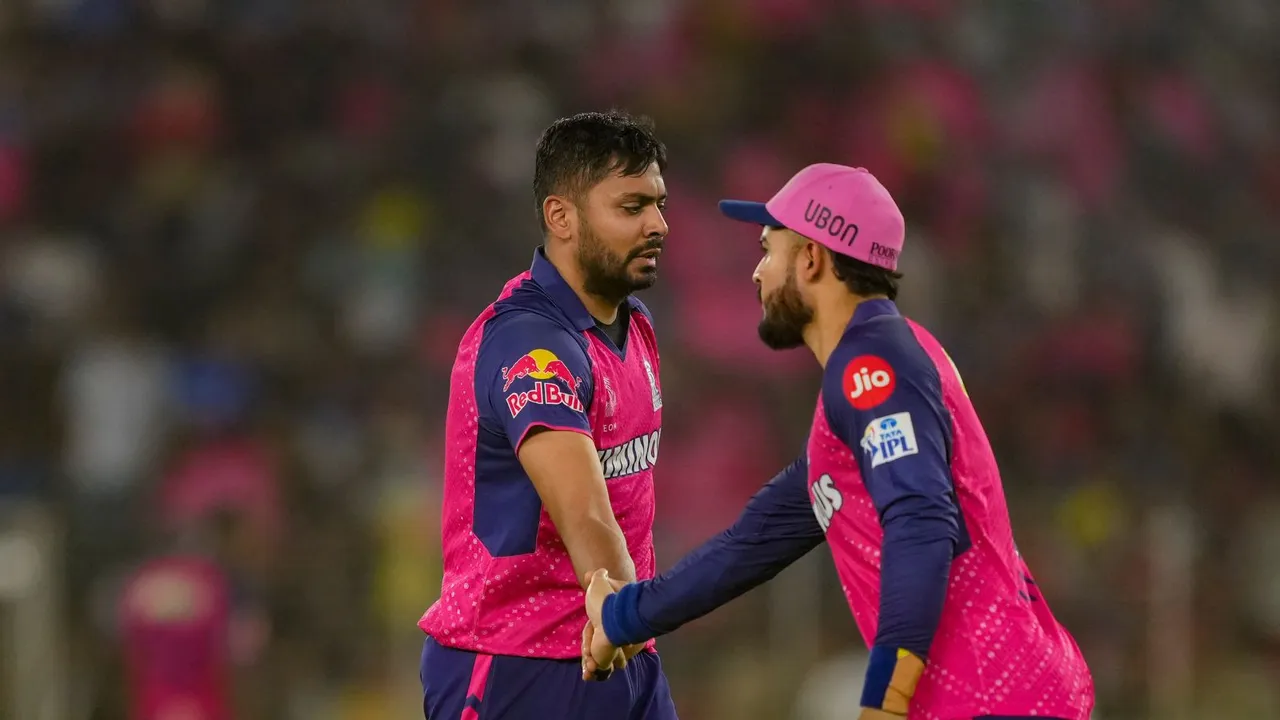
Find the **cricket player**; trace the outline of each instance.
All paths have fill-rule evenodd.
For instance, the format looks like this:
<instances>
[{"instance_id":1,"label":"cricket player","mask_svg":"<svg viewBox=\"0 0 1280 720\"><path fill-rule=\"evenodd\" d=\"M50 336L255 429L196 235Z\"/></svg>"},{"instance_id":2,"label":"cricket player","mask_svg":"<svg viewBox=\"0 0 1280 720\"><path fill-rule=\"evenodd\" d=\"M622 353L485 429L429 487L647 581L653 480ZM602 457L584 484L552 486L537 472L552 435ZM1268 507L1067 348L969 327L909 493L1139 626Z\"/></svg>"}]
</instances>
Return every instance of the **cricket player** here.
<instances>
[{"instance_id":1,"label":"cricket player","mask_svg":"<svg viewBox=\"0 0 1280 720\"><path fill-rule=\"evenodd\" d=\"M587 113L559 120L546 129L537 147L533 185L544 237L529 271L509 280L498 299L480 314L461 340L453 369L446 423L446 459L442 523L444 574L440 596L418 623L427 636L419 668L428 720L532 720L623 717L639 720L675 720L675 712L660 661L647 637L613 656L622 672L602 683L582 683L580 645L587 624L581 580L598 567L627 580L652 578L656 568L652 532L655 504L652 473L658 454L662 415L659 354L649 311L632 294L653 285L668 226L664 219L666 150L647 121L618 113Z\"/></svg>"},{"instance_id":2,"label":"cricket player","mask_svg":"<svg viewBox=\"0 0 1280 720\"><path fill-rule=\"evenodd\" d=\"M1054 618L1015 546L1000 478L992 450L955 366L937 340L898 312L894 302L901 276L895 271L904 240L904 219L887 191L864 169L819 163L798 173L766 204L724 200L720 210L730 218L763 226L760 243L763 256L754 273L764 311L758 334L773 349L807 346L824 370L806 452L754 496L736 523L654 580L618 586L603 568L592 575L587 608L598 633L584 640L584 674L610 658L613 647L667 633L766 581L824 541L829 543L850 609L871 652L861 700L863 720L906 716L914 720L959 720L1032 717L1087 720L1094 702L1091 675L1074 640Z\"/></svg>"}]
</instances>

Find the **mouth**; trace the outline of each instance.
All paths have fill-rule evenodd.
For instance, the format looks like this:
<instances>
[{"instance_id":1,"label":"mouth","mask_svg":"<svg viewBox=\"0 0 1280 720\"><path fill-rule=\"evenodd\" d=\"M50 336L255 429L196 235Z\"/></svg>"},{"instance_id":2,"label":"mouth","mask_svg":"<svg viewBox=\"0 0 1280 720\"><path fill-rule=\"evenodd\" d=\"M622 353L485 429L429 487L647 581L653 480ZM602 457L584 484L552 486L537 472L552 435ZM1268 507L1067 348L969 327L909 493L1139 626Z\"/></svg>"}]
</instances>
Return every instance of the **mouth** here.
<instances>
[{"instance_id":1,"label":"mouth","mask_svg":"<svg viewBox=\"0 0 1280 720\"><path fill-rule=\"evenodd\" d=\"M633 260L639 262L645 270L656 270L657 261L662 253L661 248L653 248L640 253L634 256Z\"/></svg>"}]
</instances>

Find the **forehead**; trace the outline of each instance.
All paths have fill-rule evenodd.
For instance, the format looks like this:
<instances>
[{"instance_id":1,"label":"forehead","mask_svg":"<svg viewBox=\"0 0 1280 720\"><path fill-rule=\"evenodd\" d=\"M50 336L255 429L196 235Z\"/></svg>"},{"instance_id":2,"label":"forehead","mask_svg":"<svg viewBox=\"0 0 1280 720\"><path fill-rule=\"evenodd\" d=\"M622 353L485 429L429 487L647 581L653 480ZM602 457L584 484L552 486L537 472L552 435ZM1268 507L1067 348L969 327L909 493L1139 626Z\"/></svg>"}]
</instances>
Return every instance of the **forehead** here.
<instances>
[{"instance_id":1,"label":"forehead","mask_svg":"<svg viewBox=\"0 0 1280 720\"><path fill-rule=\"evenodd\" d=\"M760 242L766 244L773 249L781 249L802 238L800 236L786 228L765 226L761 230Z\"/></svg>"},{"instance_id":2,"label":"forehead","mask_svg":"<svg viewBox=\"0 0 1280 720\"><path fill-rule=\"evenodd\" d=\"M665 182L657 163L652 163L639 175L623 175L620 170L612 172L591 189L590 193L607 197L615 197L625 195L637 195L659 197L666 195Z\"/></svg>"}]
</instances>

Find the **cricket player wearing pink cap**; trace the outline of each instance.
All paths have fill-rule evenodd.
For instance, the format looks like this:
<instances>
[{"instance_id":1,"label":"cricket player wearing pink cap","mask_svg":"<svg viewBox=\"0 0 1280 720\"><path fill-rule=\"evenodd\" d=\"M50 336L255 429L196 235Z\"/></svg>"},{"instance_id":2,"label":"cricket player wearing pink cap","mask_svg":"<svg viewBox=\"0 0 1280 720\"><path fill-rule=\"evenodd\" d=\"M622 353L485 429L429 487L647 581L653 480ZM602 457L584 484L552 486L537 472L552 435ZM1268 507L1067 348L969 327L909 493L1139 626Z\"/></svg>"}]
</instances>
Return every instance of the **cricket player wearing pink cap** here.
<instances>
[{"instance_id":1,"label":"cricket player wearing pink cap","mask_svg":"<svg viewBox=\"0 0 1280 720\"><path fill-rule=\"evenodd\" d=\"M904 219L886 189L865 169L820 163L801 170L767 204L724 200L720 210L730 218L762 226L762 258L754 274L763 309L758 334L775 350L807 346L825 371L805 452L754 496L736 523L656 579L624 585L614 584L603 569L592 576L586 609L597 630L583 653L586 672L616 647L667 633L764 582L826 540L829 545L854 619L871 652L861 703L863 719L905 717L917 720L1036 718L1087 720L1094 703L1091 675L1075 641L1053 616L1016 548L995 457L956 368L938 341L920 326L900 315L894 303L901 275L895 271L904 242Z\"/></svg>"}]
</instances>

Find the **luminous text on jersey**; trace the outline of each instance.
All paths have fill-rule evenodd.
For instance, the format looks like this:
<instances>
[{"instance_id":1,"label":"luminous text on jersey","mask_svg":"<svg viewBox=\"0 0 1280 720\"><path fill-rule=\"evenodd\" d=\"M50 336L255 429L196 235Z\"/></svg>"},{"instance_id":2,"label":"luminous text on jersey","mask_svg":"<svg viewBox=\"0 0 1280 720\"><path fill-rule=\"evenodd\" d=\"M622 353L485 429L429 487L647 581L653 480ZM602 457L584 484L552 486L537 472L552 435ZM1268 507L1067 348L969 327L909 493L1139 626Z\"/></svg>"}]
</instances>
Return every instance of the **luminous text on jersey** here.
<instances>
[{"instance_id":1,"label":"luminous text on jersey","mask_svg":"<svg viewBox=\"0 0 1280 720\"><path fill-rule=\"evenodd\" d=\"M598 451L603 473L606 480L622 477L647 470L656 464L661 433L660 429L644 435L638 436L619 445Z\"/></svg>"},{"instance_id":2,"label":"luminous text on jersey","mask_svg":"<svg viewBox=\"0 0 1280 720\"><path fill-rule=\"evenodd\" d=\"M841 509L844 501L843 497L830 474L823 474L819 479L812 483L810 487L812 510L820 526L824 532L828 530L835 513Z\"/></svg>"}]
</instances>

